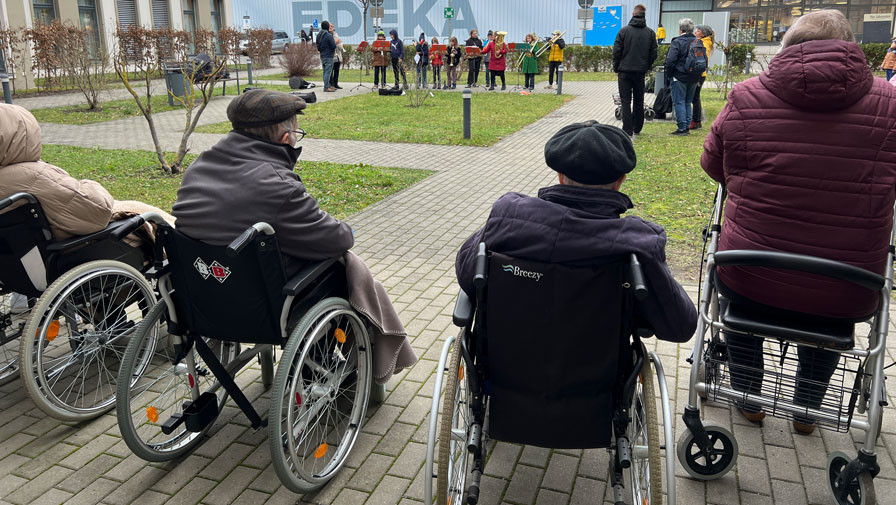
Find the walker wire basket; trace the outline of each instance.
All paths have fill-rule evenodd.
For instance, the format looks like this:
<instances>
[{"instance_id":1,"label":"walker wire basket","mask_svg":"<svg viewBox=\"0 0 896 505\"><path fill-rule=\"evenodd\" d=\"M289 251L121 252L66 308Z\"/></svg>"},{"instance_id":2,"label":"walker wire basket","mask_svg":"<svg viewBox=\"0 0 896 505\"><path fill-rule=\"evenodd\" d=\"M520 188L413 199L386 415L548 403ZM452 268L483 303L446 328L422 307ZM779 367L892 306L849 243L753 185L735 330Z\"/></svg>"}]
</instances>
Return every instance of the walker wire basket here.
<instances>
[{"instance_id":1,"label":"walker wire basket","mask_svg":"<svg viewBox=\"0 0 896 505\"><path fill-rule=\"evenodd\" d=\"M740 407L761 408L770 416L796 420L804 423L813 422L818 426L841 432L848 432L861 390L861 381L870 375L864 373L862 360L855 356L769 337L760 343L753 339L762 339L753 335L725 330L737 338L720 338L716 329L705 347L702 370L707 388L707 399ZM804 377L800 377L800 356L803 356ZM830 381L825 381L823 376L832 371Z\"/></svg>"}]
</instances>

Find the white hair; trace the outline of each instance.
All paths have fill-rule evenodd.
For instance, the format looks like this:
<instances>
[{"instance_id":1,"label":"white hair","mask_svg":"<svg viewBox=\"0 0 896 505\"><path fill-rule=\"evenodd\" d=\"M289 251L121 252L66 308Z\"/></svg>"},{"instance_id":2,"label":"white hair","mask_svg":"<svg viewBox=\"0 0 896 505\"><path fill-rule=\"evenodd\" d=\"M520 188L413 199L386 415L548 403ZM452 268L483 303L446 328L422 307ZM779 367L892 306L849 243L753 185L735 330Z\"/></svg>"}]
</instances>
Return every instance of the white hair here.
<instances>
[{"instance_id":1,"label":"white hair","mask_svg":"<svg viewBox=\"0 0 896 505\"><path fill-rule=\"evenodd\" d=\"M826 9L809 13L802 16L787 31L782 40L782 47L787 47L814 40L843 40L851 42L856 42L848 20L840 10Z\"/></svg>"},{"instance_id":2,"label":"white hair","mask_svg":"<svg viewBox=\"0 0 896 505\"><path fill-rule=\"evenodd\" d=\"M693 33L694 29L694 22L689 18L681 18L679 22L680 31L684 33Z\"/></svg>"}]
</instances>

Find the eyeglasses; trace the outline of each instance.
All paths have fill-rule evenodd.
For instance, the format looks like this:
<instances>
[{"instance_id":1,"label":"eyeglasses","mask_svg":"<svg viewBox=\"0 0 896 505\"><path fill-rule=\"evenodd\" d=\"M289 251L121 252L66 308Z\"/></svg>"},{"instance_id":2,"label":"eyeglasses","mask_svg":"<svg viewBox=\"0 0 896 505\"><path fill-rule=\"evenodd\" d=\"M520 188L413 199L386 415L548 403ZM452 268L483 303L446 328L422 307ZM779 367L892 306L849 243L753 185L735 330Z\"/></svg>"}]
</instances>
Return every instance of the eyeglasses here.
<instances>
[{"instance_id":1,"label":"eyeglasses","mask_svg":"<svg viewBox=\"0 0 896 505\"><path fill-rule=\"evenodd\" d=\"M287 130L288 133L292 133L296 134L297 140L296 139L297 142L302 140L306 135L306 133L303 129L299 128L295 130Z\"/></svg>"}]
</instances>

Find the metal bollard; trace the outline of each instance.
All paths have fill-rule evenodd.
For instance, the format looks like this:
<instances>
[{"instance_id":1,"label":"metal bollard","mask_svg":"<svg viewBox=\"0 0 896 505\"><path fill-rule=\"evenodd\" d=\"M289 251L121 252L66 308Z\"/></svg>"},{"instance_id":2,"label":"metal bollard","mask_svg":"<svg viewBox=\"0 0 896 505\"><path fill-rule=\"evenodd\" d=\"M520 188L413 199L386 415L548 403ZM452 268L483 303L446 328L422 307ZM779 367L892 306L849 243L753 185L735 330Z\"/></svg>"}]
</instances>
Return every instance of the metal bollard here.
<instances>
[{"instance_id":1,"label":"metal bollard","mask_svg":"<svg viewBox=\"0 0 896 505\"><path fill-rule=\"evenodd\" d=\"M247 58L247 68L248 80L248 84L251 85L253 84L252 65L251 58Z\"/></svg>"},{"instance_id":2,"label":"metal bollard","mask_svg":"<svg viewBox=\"0 0 896 505\"><path fill-rule=\"evenodd\" d=\"M561 62L561 64L558 68L558 77L557 94L560 95L562 94L563 77L564 71L565 70L563 65Z\"/></svg>"},{"instance_id":3,"label":"metal bollard","mask_svg":"<svg viewBox=\"0 0 896 505\"><path fill-rule=\"evenodd\" d=\"M472 93L470 89L463 89L463 112L464 116L463 121L463 139L471 139L471 103Z\"/></svg>"}]
</instances>

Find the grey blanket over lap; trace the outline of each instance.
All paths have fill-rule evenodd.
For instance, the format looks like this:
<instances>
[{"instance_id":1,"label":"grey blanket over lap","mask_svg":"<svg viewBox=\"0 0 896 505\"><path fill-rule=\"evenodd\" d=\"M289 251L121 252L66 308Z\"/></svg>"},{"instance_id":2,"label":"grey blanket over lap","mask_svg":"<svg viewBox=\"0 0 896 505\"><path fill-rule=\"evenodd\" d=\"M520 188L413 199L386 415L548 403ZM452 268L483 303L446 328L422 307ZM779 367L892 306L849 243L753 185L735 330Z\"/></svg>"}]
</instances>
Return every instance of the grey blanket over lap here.
<instances>
[{"instance_id":1,"label":"grey blanket over lap","mask_svg":"<svg viewBox=\"0 0 896 505\"><path fill-rule=\"evenodd\" d=\"M350 303L370 324L370 337L374 347L373 362L374 379L377 384L385 384L393 374L413 365L418 359L407 338L407 333L385 289L380 282L376 281L366 265L360 257L349 251L344 255Z\"/></svg>"}]
</instances>

